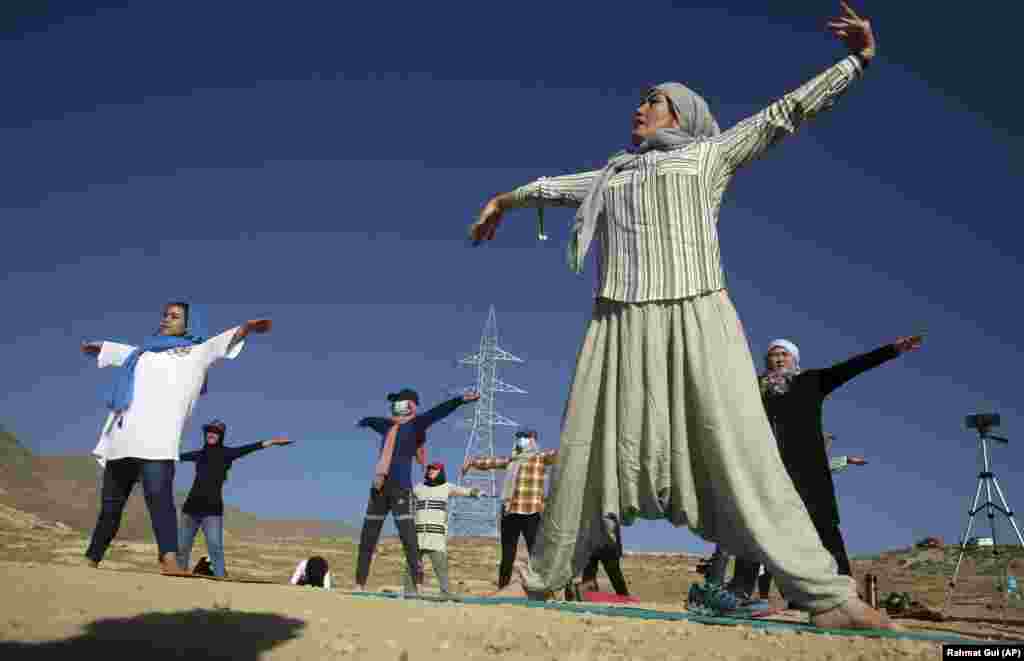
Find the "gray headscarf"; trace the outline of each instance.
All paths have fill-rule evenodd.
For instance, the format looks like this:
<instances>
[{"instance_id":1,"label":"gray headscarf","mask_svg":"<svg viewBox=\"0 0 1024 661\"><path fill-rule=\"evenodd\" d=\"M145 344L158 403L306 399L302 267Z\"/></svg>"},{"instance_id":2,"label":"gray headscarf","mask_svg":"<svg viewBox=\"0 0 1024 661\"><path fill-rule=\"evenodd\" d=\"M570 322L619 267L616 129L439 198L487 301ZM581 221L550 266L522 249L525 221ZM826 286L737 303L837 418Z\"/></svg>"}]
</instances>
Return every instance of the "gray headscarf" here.
<instances>
[{"instance_id":1,"label":"gray headscarf","mask_svg":"<svg viewBox=\"0 0 1024 661\"><path fill-rule=\"evenodd\" d=\"M614 154L590 188L574 219L567 257L570 269L577 273L582 273L584 260L595 233L598 219L604 208L604 191L610 178L617 173L634 168L639 155L652 150L669 151L683 148L701 139L715 136L721 131L704 99L681 83L667 82L655 86L650 92L658 91L666 96L680 125L680 129L659 129L641 144Z\"/></svg>"}]
</instances>

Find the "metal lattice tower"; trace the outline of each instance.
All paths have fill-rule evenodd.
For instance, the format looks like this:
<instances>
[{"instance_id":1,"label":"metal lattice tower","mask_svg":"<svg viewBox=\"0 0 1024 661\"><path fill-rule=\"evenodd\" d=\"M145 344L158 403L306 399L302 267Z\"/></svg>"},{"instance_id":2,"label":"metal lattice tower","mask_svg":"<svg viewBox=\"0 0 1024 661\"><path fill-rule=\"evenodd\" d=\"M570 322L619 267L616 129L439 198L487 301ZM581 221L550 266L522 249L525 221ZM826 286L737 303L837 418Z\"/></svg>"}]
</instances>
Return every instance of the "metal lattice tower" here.
<instances>
[{"instance_id":1,"label":"metal lattice tower","mask_svg":"<svg viewBox=\"0 0 1024 661\"><path fill-rule=\"evenodd\" d=\"M498 344L495 308L491 305L478 351L459 360L458 364L473 366L477 368L477 378L474 390L480 394L480 398L472 408L472 417L462 423L470 428L466 446L465 458L495 456L495 426L515 427L519 424L495 412L495 394L500 393L526 394L525 390L506 383L497 378L497 363L502 360L521 364L525 361L499 348ZM467 498L453 499L450 523L451 535L464 536L498 537L498 520L501 494L497 491L497 480L496 471L472 470L460 479L461 486L468 488L479 488L485 496L479 499Z\"/></svg>"}]
</instances>

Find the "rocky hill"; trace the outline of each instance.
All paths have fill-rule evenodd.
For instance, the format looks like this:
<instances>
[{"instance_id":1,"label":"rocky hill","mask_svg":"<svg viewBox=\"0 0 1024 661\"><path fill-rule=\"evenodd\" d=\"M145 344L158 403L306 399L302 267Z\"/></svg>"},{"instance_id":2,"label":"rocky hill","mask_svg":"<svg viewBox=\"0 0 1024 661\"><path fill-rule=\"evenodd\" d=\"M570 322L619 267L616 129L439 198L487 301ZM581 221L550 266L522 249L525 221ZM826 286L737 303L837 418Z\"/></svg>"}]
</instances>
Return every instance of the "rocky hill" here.
<instances>
[{"instance_id":1,"label":"rocky hill","mask_svg":"<svg viewBox=\"0 0 1024 661\"><path fill-rule=\"evenodd\" d=\"M95 523L98 512L101 469L91 456L36 456L19 442L14 434L0 426L0 504L35 516L44 521L57 522L88 535ZM230 506L225 507L225 526L227 535L244 538L259 539L350 536L359 532L344 523L313 520L268 520ZM149 539L153 535L145 508L141 485L137 486L128 502L118 539ZM179 493L176 497L179 508L186 495Z\"/></svg>"}]
</instances>

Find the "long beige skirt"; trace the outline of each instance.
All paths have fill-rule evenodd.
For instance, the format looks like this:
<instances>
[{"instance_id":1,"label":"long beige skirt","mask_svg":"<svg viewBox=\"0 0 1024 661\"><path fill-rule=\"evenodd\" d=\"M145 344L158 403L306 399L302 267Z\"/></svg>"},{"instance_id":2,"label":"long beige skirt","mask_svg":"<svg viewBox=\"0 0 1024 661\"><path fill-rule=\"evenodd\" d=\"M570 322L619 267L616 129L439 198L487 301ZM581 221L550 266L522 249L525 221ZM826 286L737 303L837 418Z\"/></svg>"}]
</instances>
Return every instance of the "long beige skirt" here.
<instances>
[{"instance_id":1,"label":"long beige skirt","mask_svg":"<svg viewBox=\"0 0 1024 661\"><path fill-rule=\"evenodd\" d=\"M832 556L825 550L781 460L760 399L755 368L742 326L725 290L685 300L631 304L598 299L580 353L563 420L558 467L545 510L539 542L525 577L530 591L551 591L563 586L581 571L595 550L614 541L615 520L627 526L639 519L666 519L676 526L686 526L708 541L720 543L732 553L762 561L775 574L788 599L815 612L834 608L856 594L852 578L838 576Z\"/></svg>"}]
</instances>

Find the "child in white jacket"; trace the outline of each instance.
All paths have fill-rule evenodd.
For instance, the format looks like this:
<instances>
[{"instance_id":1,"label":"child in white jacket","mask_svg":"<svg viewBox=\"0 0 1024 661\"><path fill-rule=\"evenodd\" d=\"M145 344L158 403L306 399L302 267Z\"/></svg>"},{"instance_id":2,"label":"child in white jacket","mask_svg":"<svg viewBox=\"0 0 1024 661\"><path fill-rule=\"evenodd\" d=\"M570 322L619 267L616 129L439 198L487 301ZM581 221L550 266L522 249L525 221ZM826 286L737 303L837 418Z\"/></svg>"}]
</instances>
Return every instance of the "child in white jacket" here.
<instances>
[{"instance_id":1,"label":"child in white jacket","mask_svg":"<svg viewBox=\"0 0 1024 661\"><path fill-rule=\"evenodd\" d=\"M448 501L450 496L472 497L480 498L480 489L469 489L453 485L447 482L443 463L435 462L427 466L424 482L413 488L415 499L415 525L421 568L424 556L429 556L442 594L450 595L448 573L447 546L448 518ZM408 576L408 571L403 571L403 577L407 593L412 591L414 578Z\"/></svg>"}]
</instances>

